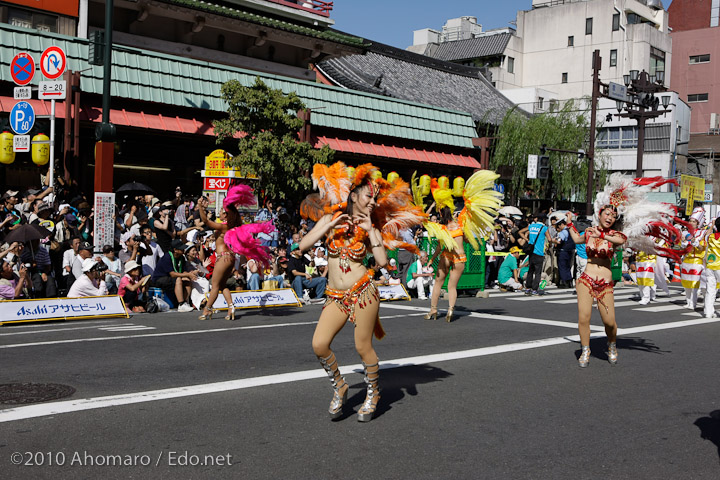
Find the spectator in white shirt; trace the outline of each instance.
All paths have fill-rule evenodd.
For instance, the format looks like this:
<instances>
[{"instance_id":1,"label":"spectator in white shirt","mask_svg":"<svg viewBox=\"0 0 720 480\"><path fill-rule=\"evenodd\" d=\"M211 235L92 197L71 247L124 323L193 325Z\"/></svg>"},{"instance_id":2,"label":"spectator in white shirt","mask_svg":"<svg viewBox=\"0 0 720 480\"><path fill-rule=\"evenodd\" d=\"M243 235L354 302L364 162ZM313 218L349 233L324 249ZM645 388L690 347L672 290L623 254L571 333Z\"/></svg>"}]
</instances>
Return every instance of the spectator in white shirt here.
<instances>
[{"instance_id":1,"label":"spectator in white shirt","mask_svg":"<svg viewBox=\"0 0 720 480\"><path fill-rule=\"evenodd\" d=\"M94 296L101 296L109 294L105 283L102 279L104 277L106 268L103 262L99 262L93 259L89 258L83 261L82 266L83 275L74 282L67 296L71 298Z\"/></svg>"},{"instance_id":2,"label":"spectator in white shirt","mask_svg":"<svg viewBox=\"0 0 720 480\"><path fill-rule=\"evenodd\" d=\"M159 260L163 257L164 253L160 247L153 239L153 233L152 229L149 225L145 225L141 230L141 235L143 239L143 243L146 248L146 254L142 255L143 276L148 275L153 275L155 269Z\"/></svg>"},{"instance_id":3,"label":"spectator in white shirt","mask_svg":"<svg viewBox=\"0 0 720 480\"><path fill-rule=\"evenodd\" d=\"M72 274L73 263L78 254L78 250L80 245L80 238L77 236L73 236L69 243L70 247L63 252L62 269L62 275L65 288L69 288L71 286L72 282L70 275Z\"/></svg>"},{"instance_id":4,"label":"spectator in white shirt","mask_svg":"<svg viewBox=\"0 0 720 480\"><path fill-rule=\"evenodd\" d=\"M72 280L77 280L83 276L83 263L86 259L90 259L93 255L93 247L87 242L81 242L78 248L78 253L72 264L72 272L74 279Z\"/></svg>"}]
</instances>

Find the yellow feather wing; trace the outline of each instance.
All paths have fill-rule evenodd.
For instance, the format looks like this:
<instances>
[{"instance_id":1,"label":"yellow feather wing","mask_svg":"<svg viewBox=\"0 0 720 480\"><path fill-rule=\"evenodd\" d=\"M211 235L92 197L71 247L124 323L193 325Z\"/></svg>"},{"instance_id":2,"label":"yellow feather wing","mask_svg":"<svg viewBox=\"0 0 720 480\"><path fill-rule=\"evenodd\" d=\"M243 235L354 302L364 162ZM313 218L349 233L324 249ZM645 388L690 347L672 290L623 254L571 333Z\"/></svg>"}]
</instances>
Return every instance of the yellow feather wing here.
<instances>
[{"instance_id":1,"label":"yellow feather wing","mask_svg":"<svg viewBox=\"0 0 720 480\"><path fill-rule=\"evenodd\" d=\"M495 181L500 176L493 171L485 170L479 170L472 175L466 183L463 195L465 206L458 217L458 221L463 229L464 236L475 250L479 249L478 239L488 237L494 226L494 220L497 216L499 208L503 205L502 194L493 189Z\"/></svg>"},{"instance_id":2,"label":"yellow feather wing","mask_svg":"<svg viewBox=\"0 0 720 480\"><path fill-rule=\"evenodd\" d=\"M445 247L445 249L452 251L456 249L457 245L455 241L445 227L439 224L434 222L425 222L423 225L427 231L430 238L434 238L438 239L439 244Z\"/></svg>"}]
</instances>

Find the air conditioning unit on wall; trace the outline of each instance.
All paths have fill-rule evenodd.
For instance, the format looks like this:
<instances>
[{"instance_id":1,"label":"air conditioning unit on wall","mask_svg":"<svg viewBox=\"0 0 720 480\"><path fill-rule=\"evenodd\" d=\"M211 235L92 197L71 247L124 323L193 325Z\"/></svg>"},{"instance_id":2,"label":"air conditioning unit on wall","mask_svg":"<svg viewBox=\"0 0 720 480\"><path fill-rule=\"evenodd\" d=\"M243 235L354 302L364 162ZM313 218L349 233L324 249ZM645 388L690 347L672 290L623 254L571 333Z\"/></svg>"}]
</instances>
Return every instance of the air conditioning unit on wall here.
<instances>
[{"instance_id":1,"label":"air conditioning unit on wall","mask_svg":"<svg viewBox=\"0 0 720 480\"><path fill-rule=\"evenodd\" d=\"M720 134L720 114L716 113L711 113L710 116L710 123L709 134Z\"/></svg>"}]
</instances>

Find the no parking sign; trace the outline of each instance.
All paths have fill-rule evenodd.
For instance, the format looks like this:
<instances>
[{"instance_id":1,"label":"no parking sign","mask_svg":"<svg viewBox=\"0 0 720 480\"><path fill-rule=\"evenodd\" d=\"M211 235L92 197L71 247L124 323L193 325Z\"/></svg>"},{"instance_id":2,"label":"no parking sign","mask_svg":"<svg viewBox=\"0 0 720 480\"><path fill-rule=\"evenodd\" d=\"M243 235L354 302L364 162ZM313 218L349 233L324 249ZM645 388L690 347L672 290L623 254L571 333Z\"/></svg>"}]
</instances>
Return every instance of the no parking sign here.
<instances>
[{"instance_id":1,"label":"no parking sign","mask_svg":"<svg viewBox=\"0 0 720 480\"><path fill-rule=\"evenodd\" d=\"M11 71L11 77L16 84L22 86L29 84L32 80L35 72L35 63L31 55L25 52L20 52L12 60L10 65Z\"/></svg>"}]
</instances>

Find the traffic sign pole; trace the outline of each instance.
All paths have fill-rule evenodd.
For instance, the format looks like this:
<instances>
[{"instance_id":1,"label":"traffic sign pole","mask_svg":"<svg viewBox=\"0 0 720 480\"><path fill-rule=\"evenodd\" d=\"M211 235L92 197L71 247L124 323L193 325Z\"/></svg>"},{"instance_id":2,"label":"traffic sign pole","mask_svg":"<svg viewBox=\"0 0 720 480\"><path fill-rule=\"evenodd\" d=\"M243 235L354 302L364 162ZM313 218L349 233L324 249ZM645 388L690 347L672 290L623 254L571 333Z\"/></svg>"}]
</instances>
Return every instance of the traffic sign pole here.
<instances>
[{"instance_id":1,"label":"traffic sign pole","mask_svg":"<svg viewBox=\"0 0 720 480\"><path fill-rule=\"evenodd\" d=\"M55 167L54 169L55 157L54 155L55 151L55 123L56 105L56 101L52 98L51 103L50 130L50 137L49 154L50 158L49 163L49 187L52 188L54 187L54 183Z\"/></svg>"}]
</instances>

